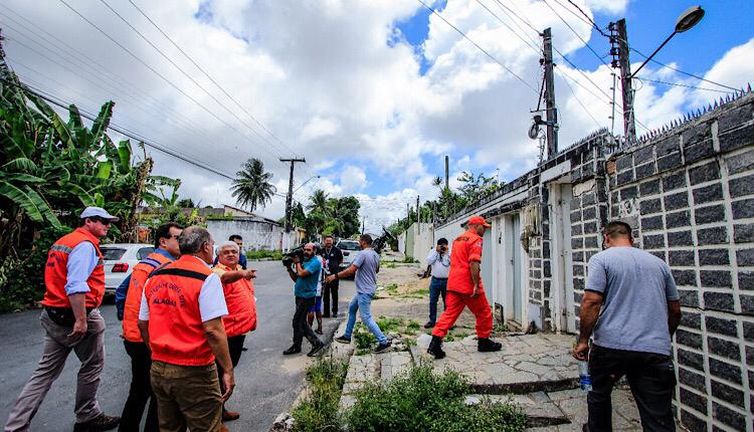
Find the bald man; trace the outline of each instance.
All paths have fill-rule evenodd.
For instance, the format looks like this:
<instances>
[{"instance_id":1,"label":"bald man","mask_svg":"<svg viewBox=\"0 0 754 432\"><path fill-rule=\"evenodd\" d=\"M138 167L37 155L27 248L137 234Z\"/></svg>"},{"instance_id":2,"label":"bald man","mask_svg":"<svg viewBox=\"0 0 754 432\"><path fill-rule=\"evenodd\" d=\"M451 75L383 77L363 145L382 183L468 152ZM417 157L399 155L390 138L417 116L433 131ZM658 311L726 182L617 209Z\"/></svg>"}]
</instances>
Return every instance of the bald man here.
<instances>
[{"instance_id":1,"label":"bald man","mask_svg":"<svg viewBox=\"0 0 754 432\"><path fill-rule=\"evenodd\" d=\"M286 269L295 284L294 289L296 309L292 320L293 332L293 345L282 353L285 355L300 354L302 342L305 336L313 348L306 354L312 358L323 349L324 343L319 340L307 322L307 314L309 310L315 303L317 291L317 286L322 268L321 262L315 255L317 246L313 243L307 243L303 249L304 258L302 263L298 256L294 257L292 265Z\"/></svg>"}]
</instances>

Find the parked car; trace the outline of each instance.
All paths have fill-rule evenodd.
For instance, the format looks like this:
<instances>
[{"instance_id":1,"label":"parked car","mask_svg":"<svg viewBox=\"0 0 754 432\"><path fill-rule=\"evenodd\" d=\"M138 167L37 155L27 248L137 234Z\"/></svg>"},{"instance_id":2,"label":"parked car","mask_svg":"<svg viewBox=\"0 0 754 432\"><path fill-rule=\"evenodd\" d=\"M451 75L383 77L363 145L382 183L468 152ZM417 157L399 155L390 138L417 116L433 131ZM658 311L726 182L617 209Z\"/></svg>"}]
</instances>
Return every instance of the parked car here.
<instances>
[{"instance_id":1,"label":"parked car","mask_svg":"<svg viewBox=\"0 0 754 432\"><path fill-rule=\"evenodd\" d=\"M354 240L339 240L335 246L342 250L343 256L343 260L340 266L340 270L350 267L350 266L357 255L361 252L360 247L358 241Z\"/></svg>"},{"instance_id":2,"label":"parked car","mask_svg":"<svg viewBox=\"0 0 754 432\"><path fill-rule=\"evenodd\" d=\"M103 255L105 275L105 289L107 294L114 294L115 290L121 283L131 272L136 264L154 251L154 245L142 244L116 243L112 244L101 245L100 249Z\"/></svg>"}]
</instances>

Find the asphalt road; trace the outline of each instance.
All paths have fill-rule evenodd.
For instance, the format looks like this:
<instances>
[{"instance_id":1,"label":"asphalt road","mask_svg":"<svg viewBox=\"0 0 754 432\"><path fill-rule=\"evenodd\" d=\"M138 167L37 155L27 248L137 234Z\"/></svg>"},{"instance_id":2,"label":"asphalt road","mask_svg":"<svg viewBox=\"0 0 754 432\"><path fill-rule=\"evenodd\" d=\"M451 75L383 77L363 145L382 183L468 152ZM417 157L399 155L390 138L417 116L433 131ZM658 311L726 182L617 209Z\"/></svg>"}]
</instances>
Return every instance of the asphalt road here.
<instances>
[{"instance_id":1,"label":"asphalt road","mask_svg":"<svg viewBox=\"0 0 754 432\"><path fill-rule=\"evenodd\" d=\"M250 267L259 269L255 282L258 312L258 329L246 337L246 350L236 370L236 390L227 405L229 409L241 412L241 419L227 424L231 431L268 431L271 424L279 413L287 410L301 389L307 360L305 354L289 357L281 356L282 351L290 346L292 331L290 322L294 306L291 281L279 262L257 262ZM38 362L42 350L43 331L39 323L39 311L29 311L23 313L0 315L0 426L4 425L11 407ZM130 384L130 360L123 348L120 322L116 320L115 308L111 304L102 306L101 311L107 322L105 337L106 362L98 394L99 405L108 415L120 415ZM71 429L76 417L73 413L76 377L80 362L72 352L62 374L52 387L31 425L31 431L51 432ZM340 296L340 320L354 291L353 281L341 281ZM325 324L331 334L338 320L325 319ZM308 351L308 343L304 341L304 352Z\"/></svg>"}]
</instances>

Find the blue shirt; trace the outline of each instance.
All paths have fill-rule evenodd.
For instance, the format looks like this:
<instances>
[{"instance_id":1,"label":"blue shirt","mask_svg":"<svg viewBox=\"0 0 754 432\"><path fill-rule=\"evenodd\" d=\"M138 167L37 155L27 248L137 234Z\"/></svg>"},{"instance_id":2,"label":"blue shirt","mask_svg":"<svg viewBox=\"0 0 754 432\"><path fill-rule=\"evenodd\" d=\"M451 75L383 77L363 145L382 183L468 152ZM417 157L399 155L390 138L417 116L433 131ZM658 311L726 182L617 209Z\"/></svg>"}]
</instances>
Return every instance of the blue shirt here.
<instances>
[{"instance_id":1,"label":"blue shirt","mask_svg":"<svg viewBox=\"0 0 754 432\"><path fill-rule=\"evenodd\" d=\"M115 290L115 302L118 319L122 321L124 310L124 305L130 283L131 275L130 273ZM175 258L167 251L157 247L153 252L161 255L175 262ZM146 258L139 263L145 263L155 267L157 266L153 260Z\"/></svg>"},{"instance_id":2,"label":"blue shirt","mask_svg":"<svg viewBox=\"0 0 754 432\"><path fill-rule=\"evenodd\" d=\"M365 248L357 255L352 264L357 267L355 278L355 283L358 293L363 294L368 294L372 295L376 292L377 284L377 272L379 271L380 257L372 248Z\"/></svg>"},{"instance_id":3,"label":"blue shirt","mask_svg":"<svg viewBox=\"0 0 754 432\"><path fill-rule=\"evenodd\" d=\"M679 301L679 295L669 267L664 261L649 253L633 247L612 247L593 256L589 261L588 280L585 289L602 294L603 300L599 318L593 330L594 344L602 347L623 350L655 353L672 356L670 335L668 325L668 301Z\"/></svg>"},{"instance_id":4,"label":"blue shirt","mask_svg":"<svg viewBox=\"0 0 754 432\"><path fill-rule=\"evenodd\" d=\"M303 262L302 267L310 273L310 275L303 277L298 277L295 282L294 289L294 293L296 297L308 298L312 298L316 296L318 283L322 267L321 262L317 257L311 257L313 258L307 259Z\"/></svg>"},{"instance_id":5,"label":"blue shirt","mask_svg":"<svg viewBox=\"0 0 754 432\"><path fill-rule=\"evenodd\" d=\"M82 293L88 293L90 290L87 281L99 261L99 257L93 244L88 241L83 241L73 248L68 257L65 290L67 295Z\"/></svg>"}]
</instances>

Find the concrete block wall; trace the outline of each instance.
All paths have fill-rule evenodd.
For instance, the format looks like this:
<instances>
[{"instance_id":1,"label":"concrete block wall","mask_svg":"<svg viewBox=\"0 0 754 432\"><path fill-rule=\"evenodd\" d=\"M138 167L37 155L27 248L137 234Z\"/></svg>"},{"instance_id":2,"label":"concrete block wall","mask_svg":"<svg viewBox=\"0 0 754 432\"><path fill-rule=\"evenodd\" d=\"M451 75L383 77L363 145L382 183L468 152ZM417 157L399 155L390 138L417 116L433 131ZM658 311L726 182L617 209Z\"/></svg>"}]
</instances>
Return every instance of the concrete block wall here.
<instances>
[{"instance_id":1,"label":"concrete block wall","mask_svg":"<svg viewBox=\"0 0 754 432\"><path fill-rule=\"evenodd\" d=\"M668 262L680 291L683 319L675 338L674 351L677 369L676 411L682 423L692 431L714 430L753 431L754 398L751 394L754 384L754 101L750 95L717 109L642 144L611 156L605 165L608 182L610 219L621 219L633 225L638 245ZM572 213L573 230L581 228L585 235L573 237L576 246L584 245L583 260L577 264L574 250L574 274L586 273L582 266L599 246L587 230L594 231L593 223L602 223L603 205L584 206L585 194Z\"/></svg>"}]
</instances>

